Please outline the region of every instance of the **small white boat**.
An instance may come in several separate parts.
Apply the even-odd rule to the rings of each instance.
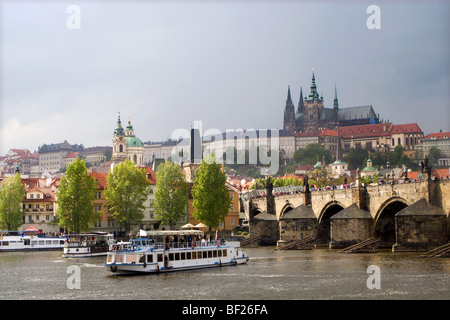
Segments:
[[[0,252],[15,251],[42,250],[55,250],[63,248],[65,240],[65,238],[49,237],[42,237],[35,235],[29,235],[25,232],[13,231],[15,232],[8,232],[0,233]]]
[[[148,232],[148,236],[152,239],[135,239],[129,242],[125,242],[117,243],[112,252],[108,253],[105,267],[110,271],[116,274],[143,273],[160,273],[219,267],[242,264],[246,263],[249,259],[247,255],[242,252],[239,241],[210,241],[200,240],[203,235],[203,231],[193,230],[181,231],[162,231]],[[157,237],[162,237],[164,241],[158,241]]]
[[[116,242],[112,234],[104,232],[91,232],[93,233],[73,234],[66,235],[67,238],[64,244],[62,258],[80,258],[89,257],[106,256],[108,252],[112,250],[113,246]]]

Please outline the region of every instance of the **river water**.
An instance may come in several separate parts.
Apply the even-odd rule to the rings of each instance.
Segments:
[[[335,300],[350,299],[364,300],[405,299],[445,300],[450,299],[450,258],[421,258],[419,253],[393,253],[389,251],[381,251],[377,253],[343,254],[331,249],[298,250],[278,251],[272,247],[244,248],[250,257],[249,264],[212,269],[181,272],[168,274],[120,277],[114,275],[103,266],[105,258],[90,258],[62,259],[60,251],[55,251],[0,253],[0,299],[5,300],[100,300],[155,300],[208,300],[212,299],[227,300],[256,300],[331,299]],[[73,265],[79,272],[78,287],[73,280]],[[369,266],[376,266],[378,272],[368,271]]]

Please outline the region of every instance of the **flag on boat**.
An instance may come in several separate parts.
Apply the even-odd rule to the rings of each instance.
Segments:
[[[139,236],[145,237],[146,235],[147,237],[147,232],[144,230],[140,229]]]
[[[217,241],[219,237],[218,234],[218,230],[216,230],[216,239]]]

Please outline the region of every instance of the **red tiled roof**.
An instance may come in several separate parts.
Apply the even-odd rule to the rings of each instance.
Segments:
[[[148,179],[150,183],[150,184],[155,185],[156,183],[156,175],[152,168],[150,167],[143,167],[147,175]]]
[[[433,176],[435,176],[439,178],[440,179],[446,177],[450,177],[450,173],[449,168],[445,168],[443,169],[433,169],[432,177]]]
[[[309,165],[305,164],[307,165],[299,165],[296,167],[296,171],[299,170],[299,171],[302,170],[310,170],[314,168],[314,165]]]
[[[407,173],[407,177],[410,179],[417,179],[419,174],[419,171],[412,171]]]
[[[439,132],[437,133],[432,133],[428,135],[425,138],[424,136],[424,140],[427,139],[443,139],[445,136],[450,137],[450,132]]]
[[[412,124],[408,124],[394,125],[393,126],[391,133],[423,133],[423,132],[420,128],[417,123],[410,123]]]
[[[71,152],[67,154],[64,158],[76,158],[78,156],[79,152]]]
[[[95,180],[96,178],[97,184],[97,188],[100,189],[105,189],[107,186],[107,174],[105,173],[99,173],[94,171],[90,174]]]
[[[337,130],[325,129],[323,130],[318,130],[317,132],[318,136],[338,136],[338,134]]]
[[[389,135],[389,132],[392,126],[392,123],[380,123],[378,124],[372,124],[364,125],[350,126],[340,127],[340,135],[343,137],[349,137],[353,136],[354,138],[359,137],[365,137],[378,136]]]

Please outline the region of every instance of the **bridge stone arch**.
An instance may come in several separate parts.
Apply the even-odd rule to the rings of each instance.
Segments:
[[[374,229],[375,237],[381,238],[380,247],[391,247],[396,242],[395,221],[395,215],[400,211],[405,208],[409,205],[408,201],[403,198],[398,196],[394,196],[384,201],[375,214],[374,219]]]
[[[294,205],[293,205],[289,202],[287,202],[283,207],[280,212],[279,217],[280,220],[282,216],[286,213],[294,209]]]
[[[318,218],[318,230],[316,242],[322,244],[328,244],[331,239],[331,225],[330,218],[335,214],[344,209],[345,207],[341,202],[335,200],[327,202],[320,212]]]

